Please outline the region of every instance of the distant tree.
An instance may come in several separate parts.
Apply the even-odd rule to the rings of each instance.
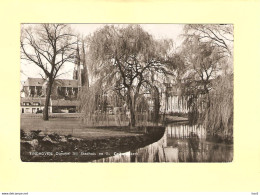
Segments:
[[[96,78],[96,82],[100,82],[100,87],[106,90],[111,90],[116,91],[119,96],[127,103],[128,108],[130,111],[130,125],[131,127],[135,126],[135,115],[138,98],[143,97],[143,94],[150,93],[154,88],[154,84],[150,78],[156,77],[157,82],[163,77],[159,75],[165,75],[169,73],[168,68],[172,66],[171,58],[168,55],[169,45],[170,45],[168,41],[155,41],[152,36],[146,32],[138,25],[129,25],[125,27],[105,26],[105,27],[96,31],[90,39],[89,52],[90,61],[92,70]]]
[[[41,68],[44,73],[44,77],[48,81],[46,98],[45,103],[43,117],[44,120],[48,120],[48,110],[53,84],[55,80],[59,75],[59,73],[63,66],[68,62],[73,62],[75,55],[75,45],[76,41],[75,37],[71,32],[71,30],[69,26],[65,24],[35,24],[37,25],[22,26],[21,33],[20,48],[21,46],[21,59],[29,62]]]

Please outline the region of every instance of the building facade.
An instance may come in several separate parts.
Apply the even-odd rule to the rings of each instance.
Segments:
[[[181,89],[175,85],[170,83],[166,83],[161,95],[160,112],[163,113],[169,114],[178,113],[188,113],[189,111],[187,100],[185,98],[181,93]]]
[[[21,107],[20,105],[21,113],[27,114],[32,113],[39,113],[43,110],[45,103],[45,98],[39,97],[34,98],[28,97],[24,97],[20,99]],[[49,110],[49,112],[52,112],[52,108],[50,103]]]

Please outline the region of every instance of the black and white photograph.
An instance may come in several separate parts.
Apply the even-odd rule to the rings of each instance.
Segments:
[[[176,163],[210,163],[219,162],[228,163],[233,161],[233,107],[233,79],[234,75],[233,66],[233,24],[132,24],[68,23],[22,23],[20,29],[20,159],[24,162],[81,162],[104,163],[108,162],[137,163],[171,162]]]

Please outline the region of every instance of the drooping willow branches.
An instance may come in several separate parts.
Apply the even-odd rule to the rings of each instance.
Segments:
[[[194,123],[203,123],[210,133],[220,133],[223,135],[231,135],[233,132],[233,25],[197,25],[186,25],[184,29],[186,38],[184,42],[185,44],[182,51],[186,66],[187,67],[185,75],[184,87],[185,91],[184,94],[187,98],[190,111],[190,121]]]

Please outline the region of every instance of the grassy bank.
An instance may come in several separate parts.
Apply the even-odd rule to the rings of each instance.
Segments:
[[[129,151],[134,150],[138,148],[143,147],[154,142],[158,140],[163,136],[165,129],[164,127],[147,127],[146,132],[140,133],[133,133],[121,132],[124,133],[128,133],[123,136],[115,136],[111,135],[106,137],[101,136],[80,138],[69,135],[60,135],[56,133],[44,133],[40,130],[34,131],[26,131],[28,132],[21,131],[21,160],[25,162],[86,162],[98,159],[107,157],[112,156],[116,153]]]

